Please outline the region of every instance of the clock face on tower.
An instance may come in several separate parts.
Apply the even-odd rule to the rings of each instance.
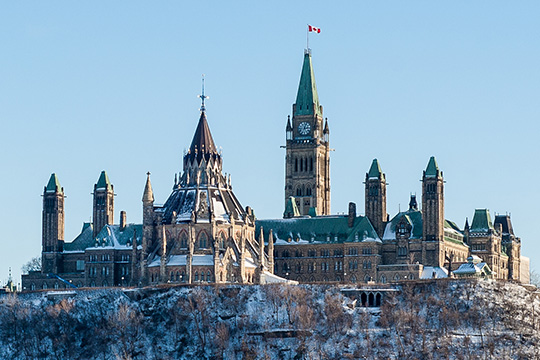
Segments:
[[[298,129],[299,133],[302,135],[308,135],[310,131],[310,124],[307,122],[303,122],[299,124]]]

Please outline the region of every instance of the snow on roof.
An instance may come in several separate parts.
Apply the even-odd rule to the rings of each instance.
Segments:
[[[264,284],[281,283],[285,283],[293,285],[297,285],[299,283],[296,281],[290,280],[280,277],[265,270],[262,274],[261,279],[261,283]]]
[[[420,279],[426,279],[443,278],[447,278],[448,276],[448,270],[444,268],[438,267],[425,266],[423,269],[421,276],[420,274]]]
[[[213,255],[193,255],[192,260],[192,266],[213,266],[214,262]]]

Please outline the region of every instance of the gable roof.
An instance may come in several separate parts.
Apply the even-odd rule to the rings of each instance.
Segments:
[[[396,227],[402,217],[405,217],[406,219],[412,226],[410,239],[421,239],[423,235],[423,224],[422,213],[418,210],[410,209],[404,212],[400,212],[390,220],[387,224],[384,231],[383,240],[396,240]]]

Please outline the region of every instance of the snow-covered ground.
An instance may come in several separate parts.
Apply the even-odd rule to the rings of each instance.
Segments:
[[[359,302],[344,296],[339,285],[295,285],[273,284],[261,286],[205,286],[123,290],[119,289],[84,290],[51,296],[44,292],[0,297],[0,358],[6,359],[310,359],[540,359],[540,299],[536,291],[506,282],[445,280],[402,283],[398,292],[388,294],[381,308],[361,308]]]

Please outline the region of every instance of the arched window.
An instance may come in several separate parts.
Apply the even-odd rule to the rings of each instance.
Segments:
[[[54,289],[58,289],[59,287],[59,285],[56,281],[54,284]]]
[[[309,185],[306,189],[306,196],[310,196],[312,195],[312,191],[310,186]]]
[[[310,157],[310,172],[313,172],[313,159],[314,158]]]
[[[211,282],[211,273],[209,269],[207,272],[207,276],[206,280],[207,282]]]
[[[182,271],[181,277],[181,281],[184,282],[186,281],[185,272],[186,271]]]
[[[32,283],[31,285],[31,289],[33,292],[36,288],[34,283]]]
[[[174,272],[171,271],[170,276],[170,282],[173,282],[174,280]]]
[[[200,232],[198,242],[198,246],[200,249],[204,249],[208,248],[208,238],[205,232],[203,231]]]
[[[366,283],[370,281],[371,279],[371,278],[367,273],[364,277],[364,282],[366,282]]]
[[[199,275],[197,271],[194,273],[194,280],[195,282],[199,281]]]
[[[308,171],[308,162],[307,158],[304,158],[304,167],[305,171]]]
[[[300,187],[296,189],[296,196],[302,196],[302,192]]]
[[[297,172],[298,170],[298,158],[295,158],[295,160],[294,171]]]
[[[180,235],[180,247],[184,249],[187,249],[188,239],[187,233],[186,232],[182,232]]]
[[[177,282],[180,281],[180,274],[178,270],[176,273],[176,280]]]

